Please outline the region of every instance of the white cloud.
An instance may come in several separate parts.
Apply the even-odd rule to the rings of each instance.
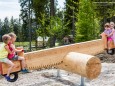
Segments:
[[[18,0],[0,0],[0,19],[4,20],[5,17],[8,17],[10,19],[13,15],[14,18],[18,18],[20,13],[20,2],[19,4]]]

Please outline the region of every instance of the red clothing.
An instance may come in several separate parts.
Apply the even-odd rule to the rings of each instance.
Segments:
[[[12,59],[14,57],[15,53],[11,54],[8,54],[8,59]],[[11,43],[8,44],[10,50],[13,51],[13,49],[11,47]]]

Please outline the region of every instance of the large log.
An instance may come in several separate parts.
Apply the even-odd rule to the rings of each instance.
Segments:
[[[50,67],[54,66],[59,68],[65,70],[78,74],[80,74],[82,76],[86,77],[90,79],[96,78],[99,74],[101,69],[101,65],[99,59],[93,56],[89,56],[91,55],[95,55],[103,51],[104,47],[103,48],[103,44],[101,40],[92,40],[94,41],[90,41],[79,43],[77,43],[69,45],[57,47],[48,49],[40,50],[32,52],[25,53],[24,56],[26,60],[27,68],[30,69],[38,69]],[[83,53],[78,56],[76,55],[79,53]],[[95,68],[92,67],[97,67],[97,70],[95,70]],[[75,53],[69,53],[71,52],[77,52]],[[89,55],[83,55],[85,54],[91,54]],[[83,68],[79,69],[79,66]],[[20,53],[20,55],[24,55],[22,54]],[[2,69],[4,69],[3,67]],[[16,69],[15,71],[17,71]],[[94,69],[95,71],[94,73]]]
[[[91,41],[79,43],[63,46],[42,50],[26,53],[25,56],[28,69],[34,69],[47,68],[51,66],[54,66],[59,68],[60,69],[66,70],[74,73],[79,74],[82,76],[86,77],[90,79],[96,78],[100,73],[101,69],[101,64],[99,59],[93,56],[85,55],[80,54],[78,57],[76,53],[75,56],[77,57],[73,58],[73,54],[71,58],[68,58],[69,53],[72,52],[77,52],[87,54],[95,55],[103,51],[104,47],[103,48],[103,44],[101,40],[94,40],[92,41]],[[85,68],[80,70],[82,71],[81,73],[78,68],[80,66],[79,65],[81,65]],[[84,65],[80,64],[79,64],[79,62],[80,58],[81,58],[83,62],[81,62],[85,64]],[[97,65],[98,69],[93,73],[92,71],[94,70],[93,67],[96,67]],[[74,65],[72,69],[71,68],[72,65]],[[89,69],[92,67],[92,69],[90,71]],[[92,74],[88,74],[89,71]],[[89,66],[86,65],[89,63]],[[82,73],[83,71],[86,73]],[[77,63],[74,62],[78,62],[78,64]],[[70,67],[67,67],[69,66],[70,64]],[[91,65],[94,64],[96,65]],[[67,65],[68,65],[68,66],[64,66]],[[77,64],[76,66],[75,63],[76,64]]]
[[[80,43],[76,43],[74,44],[62,46],[58,47],[52,48],[41,50],[36,51],[32,52],[25,53],[25,56],[28,69],[38,69],[40,68],[54,66],[60,64],[63,60],[64,57],[70,52],[76,52],[85,54],[94,55],[98,54],[99,53],[103,52],[104,47],[103,46],[102,40],[92,40],[94,41],[89,41]]]
[[[63,63],[61,64],[56,66],[57,68],[72,72],[80,75],[84,77],[88,77],[86,78],[91,79],[97,78],[101,71],[101,60],[100,62],[99,58],[96,57],[91,55],[84,54],[73,52],[68,53],[65,57],[64,56]]]

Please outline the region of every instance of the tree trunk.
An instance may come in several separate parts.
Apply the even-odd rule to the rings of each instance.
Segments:
[[[55,11],[54,6],[55,8],[54,4],[54,0],[50,0],[50,16],[55,16]]]
[[[56,36],[54,36],[50,38],[50,47],[54,47],[55,45],[56,40]]]
[[[54,0],[50,0],[50,18],[54,16],[55,16],[55,11]],[[56,37],[54,36],[50,38],[50,47],[54,47],[55,45]],[[52,28],[52,25],[50,25],[50,28]]]

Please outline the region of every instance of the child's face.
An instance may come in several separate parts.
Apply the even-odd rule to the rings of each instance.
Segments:
[[[11,37],[9,37],[7,41],[7,43],[8,45],[11,41]]]
[[[16,40],[16,37],[12,37],[11,40],[13,42],[17,41]]]
[[[114,23],[110,23],[111,28],[114,28],[115,24],[114,26]]]

